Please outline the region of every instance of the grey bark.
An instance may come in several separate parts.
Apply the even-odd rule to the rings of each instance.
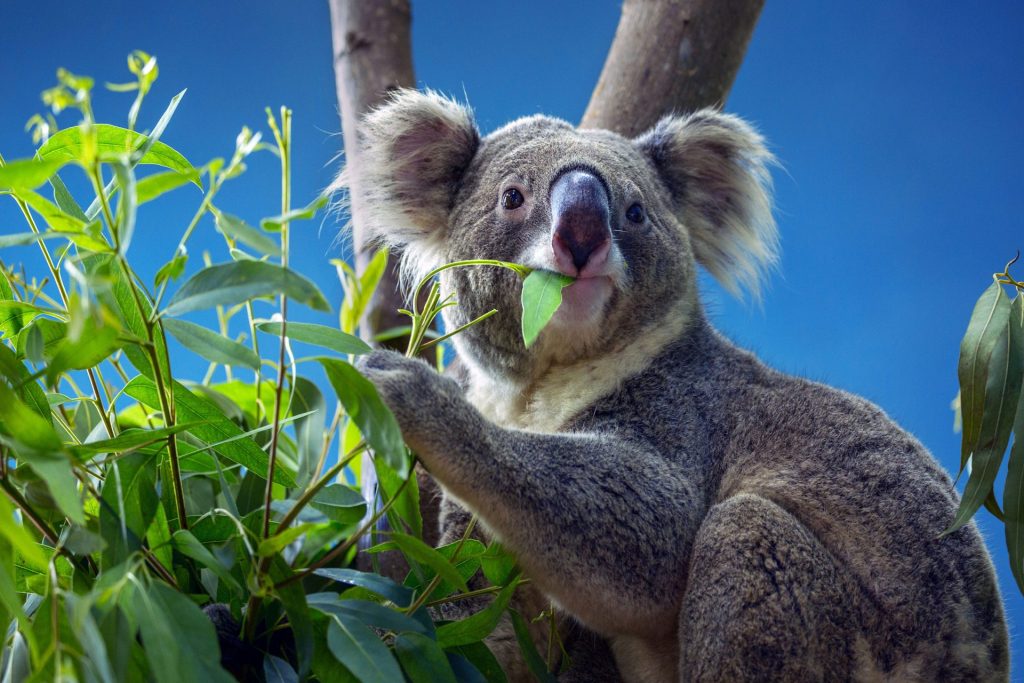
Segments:
[[[384,101],[392,89],[415,86],[411,42],[411,11],[409,0],[329,0],[331,18],[335,76],[346,161],[352,183],[359,183],[359,162],[358,123],[364,114]],[[362,332],[369,342],[375,334],[388,329],[408,324],[408,320],[396,312],[404,306],[398,286],[397,260],[392,257],[363,321]],[[357,203],[351,205],[352,237],[357,272],[362,272],[372,254],[367,243],[362,225],[360,208]],[[352,192],[353,202],[358,195]]]
[[[664,115],[674,112],[681,113],[723,104],[741,63],[765,0],[625,0],[619,25],[600,77],[582,120],[581,127],[607,129],[632,137],[651,127]]]

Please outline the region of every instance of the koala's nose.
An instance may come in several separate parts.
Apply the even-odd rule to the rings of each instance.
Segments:
[[[597,270],[607,262],[611,240],[609,221],[610,214],[608,193],[602,180],[590,170],[578,169],[561,174],[553,184],[550,191],[550,202],[552,214],[552,247],[558,269],[568,275],[576,276]]]

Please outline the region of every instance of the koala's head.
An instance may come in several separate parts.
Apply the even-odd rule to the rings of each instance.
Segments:
[[[504,260],[572,275],[577,281],[565,289],[562,306],[533,348],[525,349],[520,334],[520,280],[513,272],[495,267],[456,268],[442,273],[443,292],[454,293],[458,305],[444,311],[449,330],[495,307],[500,313],[454,338],[460,355],[476,364],[512,377],[528,376],[554,363],[574,362],[628,344],[654,326],[691,318],[697,309],[696,263],[701,263],[731,291],[745,286],[756,294],[761,273],[776,259],[777,236],[771,213],[767,165],[772,160],[759,135],[739,118],[710,110],[664,119],[643,135],[631,140],[604,130],[581,130],[563,121],[539,115],[520,119],[482,138],[468,108],[436,94],[402,90],[363,120],[360,181],[352,190],[370,232],[403,249],[407,280],[415,281],[433,267],[455,260],[479,258]]]

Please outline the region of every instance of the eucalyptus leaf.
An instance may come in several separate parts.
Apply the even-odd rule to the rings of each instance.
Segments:
[[[1009,317],[1010,303],[999,283],[994,281],[978,300],[973,310],[967,330],[961,342],[958,371],[961,394],[962,427],[961,472],[976,447],[981,428],[985,404],[985,389],[990,358]]]
[[[366,512],[366,502],[358,491],[343,484],[333,484],[325,487],[316,494],[311,502],[311,506],[325,515],[330,519],[341,524],[352,524],[362,519]]]
[[[333,614],[329,623],[327,633],[327,644],[334,657],[355,675],[363,683],[392,683],[402,680],[402,674],[391,650],[367,627],[353,617],[343,614]]]
[[[557,679],[551,673],[536,648],[525,620],[517,611],[510,609],[509,612],[518,644],[528,668],[535,679],[540,683],[557,683]]]
[[[260,359],[253,350],[231,339],[199,325],[187,321],[168,318],[162,321],[164,329],[168,332],[184,346],[206,359],[223,365],[247,367],[254,370],[259,369]]]
[[[522,306],[522,335],[526,348],[532,346],[541,331],[549,322],[562,302],[562,289],[572,284],[575,280],[568,276],[544,270],[533,270],[525,279],[522,286],[521,300]]]
[[[138,180],[136,187],[138,206],[146,203],[189,182],[189,177],[175,171],[166,171],[153,174]]]
[[[0,167],[0,189],[34,189],[47,182],[62,166],[69,163],[70,159],[53,159],[47,160],[31,159],[11,160]]]
[[[1024,331],[1015,321],[1011,324],[1009,312],[1010,304],[1006,301],[1007,315],[1002,317],[998,337],[989,359],[984,390],[982,419],[971,457],[972,469],[956,517],[944,534],[948,534],[964,525],[992,493],[992,487],[1001,464],[1013,427],[1024,378],[1024,354],[1018,353],[1022,342],[1019,338]]]
[[[280,231],[283,224],[299,220],[307,220],[313,218],[320,209],[327,205],[329,198],[325,194],[316,199],[304,208],[292,210],[284,214],[262,220],[260,225],[264,230],[276,232]]]
[[[293,341],[308,343],[335,351],[342,354],[349,354],[358,355],[368,353],[373,349],[362,340],[355,336],[327,326],[309,323],[288,322],[286,328],[286,336]],[[264,322],[256,325],[260,331],[279,336],[283,325],[279,322]]]
[[[413,590],[400,585],[388,578],[372,573],[346,568],[322,568],[315,571],[315,575],[335,581],[361,587],[391,601],[400,607],[406,607],[410,605],[413,595]]]
[[[437,630],[438,643],[445,648],[466,645],[482,640],[495,629],[516,588],[516,582],[512,581],[503,588],[489,605],[475,614],[462,620],[442,625]]]
[[[400,429],[394,416],[381,400],[373,384],[359,373],[351,364],[341,360],[321,357],[317,359],[325,369],[328,379],[350,418],[355,422],[363,436],[377,455],[384,458],[389,465],[403,477],[408,475],[408,460]]]
[[[213,307],[217,305],[233,305],[256,298],[285,294],[291,300],[307,305],[315,310],[330,311],[330,307],[323,295],[312,281],[284,267],[260,261],[237,261],[204,268],[184,283],[168,304],[162,315],[176,316],[191,311]]]
[[[421,540],[409,535],[393,531],[390,535],[390,539],[400,548],[405,555],[431,568],[447,582],[465,592],[469,590],[465,580],[451,561],[435,549],[429,546]]]
[[[138,132],[107,124],[93,124],[100,158],[106,160],[114,160],[123,155],[138,151],[146,144],[148,137]],[[83,131],[81,125],[56,132],[37,152],[39,158],[44,161],[84,161]],[[137,163],[158,165],[175,171],[187,177],[189,181],[202,188],[202,183],[198,172],[181,153],[162,142],[157,141],[142,156]]]
[[[264,254],[274,256],[279,254],[281,249],[279,244],[259,230],[249,225],[238,217],[219,211],[215,211],[215,221],[217,229],[228,238],[238,241]]]
[[[445,654],[436,641],[420,633],[411,632],[409,633],[399,633],[394,642],[394,649],[403,669],[412,683],[456,683],[457,679]]]

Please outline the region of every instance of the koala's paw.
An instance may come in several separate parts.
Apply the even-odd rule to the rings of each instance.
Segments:
[[[419,451],[436,443],[443,444],[453,436],[453,430],[473,420],[473,410],[465,400],[458,385],[450,379],[443,377],[422,360],[407,358],[397,352],[380,350],[359,358],[356,365],[360,372],[374,384],[381,398],[396,417],[406,442],[415,450]]]

